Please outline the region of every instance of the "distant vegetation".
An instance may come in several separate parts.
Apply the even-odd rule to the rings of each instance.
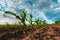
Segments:
[[[56,20],[58,21],[55,21],[55,25],[56,24],[60,25],[60,20]]]

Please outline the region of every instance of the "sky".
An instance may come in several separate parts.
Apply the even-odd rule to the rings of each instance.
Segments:
[[[23,10],[25,11],[27,15],[32,14],[35,19],[39,18],[41,20],[46,20],[46,22],[50,24],[55,22],[56,20],[60,20],[60,0],[0,0],[0,24],[2,24],[6,23],[6,22],[10,24],[17,23],[18,21],[14,16],[8,15],[6,16],[8,17],[4,17],[3,15],[5,11],[12,11],[16,13],[16,15],[19,15],[20,11]]]

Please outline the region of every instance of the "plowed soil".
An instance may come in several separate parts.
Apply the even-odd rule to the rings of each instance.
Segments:
[[[17,37],[15,34],[14,36],[10,34],[7,32],[8,33],[4,32],[4,34],[2,33],[0,33],[0,40],[60,40],[60,25],[47,25],[47,26],[39,28],[31,32],[30,33],[29,31],[27,36],[23,36],[22,31],[21,33],[17,33]]]

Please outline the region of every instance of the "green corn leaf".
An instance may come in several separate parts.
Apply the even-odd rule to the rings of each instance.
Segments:
[[[25,18],[26,16],[25,12],[23,11],[22,10],[20,14],[21,18]]]
[[[32,17],[33,19],[32,14],[30,14],[30,19],[29,17],[31,26],[32,24],[33,21],[32,20]]]
[[[8,14],[14,15],[17,19],[19,19],[21,18],[14,13],[15,12],[9,11],[5,11],[5,12],[4,16],[5,18],[5,14]]]
[[[11,14],[15,16],[17,15],[11,11],[5,11],[5,14]]]

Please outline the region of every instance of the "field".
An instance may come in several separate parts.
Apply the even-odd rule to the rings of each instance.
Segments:
[[[48,24],[48,25],[37,27],[39,26],[27,26],[25,27],[21,25],[0,25],[0,40],[60,40],[60,25],[58,25]],[[2,27],[1,28],[1,26],[2,26]]]
[[[34,26],[26,26],[26,27],[22,25],[18,25],[14,24],[16,25],[12,25],[8,24],[10,25],[4,24],[6,25],[0,25],[0,40],[9,40],[7,39],[11,40],[9,39],[13,40],[10,38],[17,39],[15,40],[21,39],[26,37],[30,34],[35,30],[40,27]]]
[[[9,11],[4,12],[6,13],[2,15],[4,15],[5,18],[7,16],[5,14],[10,14],[16,17],[16,19],[20,19],[19,20],[18,24],[14,23],[16,24],[10,24],[6,22],[6,24],[0,24],[0,40],[60,40],[60,20],[55,21],[55,23],[49,24],[45,21],[47,20],[41,20],[38,18],[34,20],[33,21],[33,16],[34,15],[30,14],[28,19],[27,16],[25,12],[23,11],[21,11],[20,15],[16,15],[16,13]],[[26,24],[26,22],[27,21],[30,23]]]

